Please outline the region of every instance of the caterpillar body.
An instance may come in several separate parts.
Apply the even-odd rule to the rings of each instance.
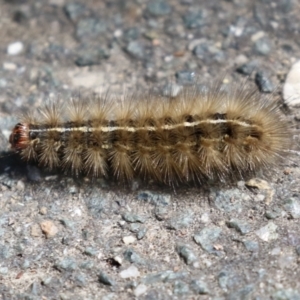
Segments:
[[[10,137],[11,146],[25,161],[32,162],[51,170],[58,168],[76,175],[83,174],[98,177],[114,177],[118,180],[129,181],[137,177],[147,180],[151,179],[169,185],[192,181],[203,183],[209,180],[226,180],[230,178],[242,178],[261,169],[275,166],[290,146],[291,136],[289,127],[276,103],[270,99],[263,99],[257,92],[235,87],[224,90],[218,87],[209,91],[202,91],[196,87],[183,89],[176,97],[150,95],[135,97],[129,97],[121,101],[107,96],[88,100],[72,100],[66,105],[52,103],[45,106],[36,117],[26,117],[14,127]]]

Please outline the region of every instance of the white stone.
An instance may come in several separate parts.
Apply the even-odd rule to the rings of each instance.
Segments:
[[[3,64],[3,68],[4,70],[13,71],[17,69],[17,65],[13,63],[8,62],[4,62]]]
[[[122,239],[124,243],[125,245],[126,243],[126,245],[134,243],[136,241],[136,237],[132,236],[126,236]]]
[[[291,68],[286,78],[285,85],[284,83],[283,90],[283,97],[285,101],[288,105],[293,106],[300,105],[300,61],[297,61]]]
[[[137,297],[138,297],[143,294],[147,291],[147,286],[143,284],[139,284],[135,289],[134,291],[134,295]]]
[[[124,279],[129,278],[135,278],[140,276],[140,273],[136,266],[132,265],[130,267],[120,272],[120,277]]]
[[[20,54],[23,51],[24,47],[23,43],[19,41],[12,43],[8,45],[7,49],[7,53],[10,55],[16,55]]]
[[[251,36],[251,41],[254,42],[255,42],[265,36],[265,32],[261,31],[259,31],[255,33]]]
[[[278,233],[276,233],[277,225],[276,226],[273,222],[269,222],[267,225],[261,228],[255,232],[258,237],[262,240],[266,242],[268,242],[272,240],[276,240],[278,237]]]
[[[49,0],[49,4],[52,5],[58,6],[61,7],[65,5],[65,0]]]
[[[210,221],[209,214],[207,213],[203,213],[205,214],[202,214],[201,218],[201,222],[204,223],[208,223]]]

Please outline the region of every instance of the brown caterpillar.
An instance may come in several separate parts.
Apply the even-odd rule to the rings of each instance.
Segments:
[[[122,101],[105,96],[89,101],[70,101],[66,106],[53,103],[42,108],[37,117],[25,117],[23,121],[15,126],[10,137],[12,148],[19,153],[24,160],[52,170],[58,168],[76,175],[82,174],[107,177],[111,175],[118,180],[129,181],[137,177],[147,180],[151,179],[170,185],[191,181],[203,183],[208,180],[225,180],[229,178],[242,178],[261,169],[275,166],[282,157],[291,144],[291,135],[289,127],[276,103],[270,99],[263,99],[257,92],[233,87],[226,91],[219,86],[209,91],[201,91],[196,87],[183,89],[176,97],[166,97],[154,95],[142,96],[138,99],[130,96]]]

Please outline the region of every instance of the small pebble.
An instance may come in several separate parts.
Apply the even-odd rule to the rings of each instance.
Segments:
[[[259,248],[259,244],[255,241],[249,240],[245,240],[243,243],[246,249],[251,252],[258,252]]]
[[[190,85],[194,83],[195,81],[195,72],[191,71],[184,71],[186,70],[177,72],[175,76],[176,76],[177,83],[180,85]]]
[[[132,56],[134,58],[139,59],[143,59],[145,56],[145,48],[143,44],[140,41],[137,40],[129,42],[126,48],[126,52]]]
[[[113,286],[115,284],[113,280],[105,273],[101,271],[98,276],[98,278],[99,282],[100,282],[106,285]]]
[[[107,29],[107,22],[104,20],[97,18],[91,17],[87,17],[89,18],[80,19],[77,24],[76,27],[76,34],[77,38],[81,40],[98,38],[99,37],[105,33]]]
[[[191,286],[195,293],[197,294],[201,294],[201,295],[205,294],[209,294],[210,292],[208,288],[206,283],[200,280],[194,280],[191,282]]]
[[[132,223],[136,222],[143,223],[146,221],[145,217],[138,215],[130,213],[126,213],[122,215],[122,218],[126,221]]]
[[[8,274],[8,268],[6,267],[0,267],[0,273],[1,275],[5,275]]]
[[[255,78],[255,82],[260,90],[261,92],[266,93],[270,93],[274,91],[275,90],[275,86],[274,85],[271,81],[267,73],[262,71],[260,71],[256,73]]]
[[[295,290],[291,288],[286,288],[288,289],[282,289],[278,290],[274,293],[272,295],[272,300],[299,300],[300,298],[300,294],[299,290]]]
[[[135,240],[137,240],[135,236],[126,236],[122,238],[122,239],[124,243],[124,244],[128,245],[133,243],[137,241]]]
[[[189,210],[188,210],[177,213],[173,216],[170,219],[167,225],[167,227],[171,229],[178,230],[185,228],[188,228],[194,220],[194,216],[193,211]]]
[[[284,204],[284,207],[287,212],[291,215],[293,219],[297,219],[300,218],[300,200],[297,198],[291,197],[291,198],[287,200]]]
[[[123,262],[123,261],[122,257],[121,257],[117,255],[118,256],[113,257],[113,260],[119,264],[121,266]]]
[[[144,259],[140,257],[140,255],[136,253],[133,249],[127,249],[123,254],[125,259],[131,263],[144,264]]]
[[[61,271],[73,271],[77,269],[77,263],[75,259],[71,257],[65,257],[65,258],[61,260],[54,265],[55,267],[56,268]]]
[[[37,224],[33,224],[31,227],[30,232],[31,236],[35,237],[39,237],[41,235],[40,226]]]
[[[171,200],[171,195],[167,194],[163,194],[155,193],[148,191],[142,191],[137,195],[138,200],[142,200],[158,206],[166,206],[170,204]]]
[[[152,16],[157,17],[167,15],[171,13],[171,8],[167,1],[159,0],[155,0],[153,1],[149,1],[149,3],[147,6],[147,10]]]
[[[217,251],[214,246],[214,244],[219,237],[222,231],[221,228],[220,228],[213,226],[209,226],[211,227],[206,227],[199,232],[197,233],[195,233],[194,238],[195,242],[201,246],[204,250],[210,253],[212,253],[217,252]]]
[[[40,208],[39,211],[40,214],[45,215],[47,214],[47,207],[44,207],[44,206]]]
[[[164,87],[163,91],[163,95],[167,97],[175,97],[179,94],[182,89],[182,86],[179,85],[175,83],[169,83]]]
[[[266,56],[267,55],[271,52],[272,48],[272,45],[270,40],[266,37],[263,37],[255,41],[254,48],[255,46],[255,50],[258,54]]]
[[[197,260],[197,256],[194,253],[188,246],[179,244],[179,245],[176,246],[176,250],[178,253],[184,260],[187,265],[191,265],[193,263]]]
[[[53,222],[49,220],[45,220],[40,223],[40,228],[41,226],[42,232],[47,236],[45,237],[50,238],[56,235],[58,231],[58,229]]]
[[[256,61],[250,61],[250,62],[243,64],[237,68],[237,72],[239,72],[241,74],[246,75],[250,75],[256,70],[258,66],[256,65],[258,65]]]
[[[231,219],[231,220],[227,222],[228,227],[233,228],[234,228],[239,232],[244,235],[250,232],[251,230],[251,228],[247,222],[241,220],[235,219]]]
[[[17,69],[17,65],[13,63],[8,62],[4,62],[3,65],[3,69],[6,70],[11,71],[15,71]]]
[[[174,294],[181,295],[185,295],[189,293],[189,288],[188,284],[182,281],[175,281],[174,284]]]
[[[191,29],[199,28],[203,26],[205,23],[204,12],[201,10],[195,10],[193,9],[183,16],[183,20],[186,27],[186,28]]]
[[[288,105],[295,106],[300,104],[300,60],[295,63],[292,66],[288,74],[287,75],[286,80],[283,87],[283,97],[285,101]]]
[[[11,56],[17,55],[21,53],[23,51],[24,47],[23,43],[19,41],[12,43],[8,45],[7,50],[7,54],[9,55],[13,55]]]
[[[278,207],[273,207],[269,209],[268,209],[265,214],[266,218],[272,220],[270,219],[275,219],[281,216],[282,214],[282,209]]]
[[[78,21],[79,18],[87,11],[84,5],[80,3],[72,2],[68,3],[64,6],[64,11],[67,16],[70,20],[74,22]]]
[[[255,232],[258,237],[262,240],[266,242],[268,242],[272,240],[276,240],[278,237],[278,233],[276,233],[277,226],[272,222],[269,222],[267,225],[261,228]]]
[[[136,278],[140,276],[140,273],[137,267],[133,265],[130,266],[130,267],[124,270],[119,273],[120,277],[124,279],[129,278]]]
[[[83,250],[83,254],[93,257],[94,257],[98,254],[98,250],[92,247],[86,247],[84,251]]]
[[[133,290],[135,296],[138,297],[145,293],[147,291],[148,287],[144,284],[139,284],[134,290],[134,292]]]

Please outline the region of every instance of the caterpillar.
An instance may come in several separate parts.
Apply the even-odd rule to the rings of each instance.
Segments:
[[[231,87],[222,90],[221,85],[208,90],[200,89],[196,84],[194,87],[184,88],[175,96],[162,96],[149,93],[125,97],[123,100],[107,96],[96,97],[91,100],[72,99],[66,104],[49,103],[39,110],[36,116],[27,116],[14,127],[9,140],[12,148],[26,161],[35,163],[50,170],[59,169],[77,176],[81,174],[94,177],[110,177],[127,182],[137,178],[156,181],[168,185],[175,185],[187,182],[197,182],[204,183],[210,180],[220,180],[225,181],[231,178],[244,178],[260,170],[274,167],[280,161],[291,144],[291,131],[277,103],[269,98],[262,98],[258,92],[242,87]]]

